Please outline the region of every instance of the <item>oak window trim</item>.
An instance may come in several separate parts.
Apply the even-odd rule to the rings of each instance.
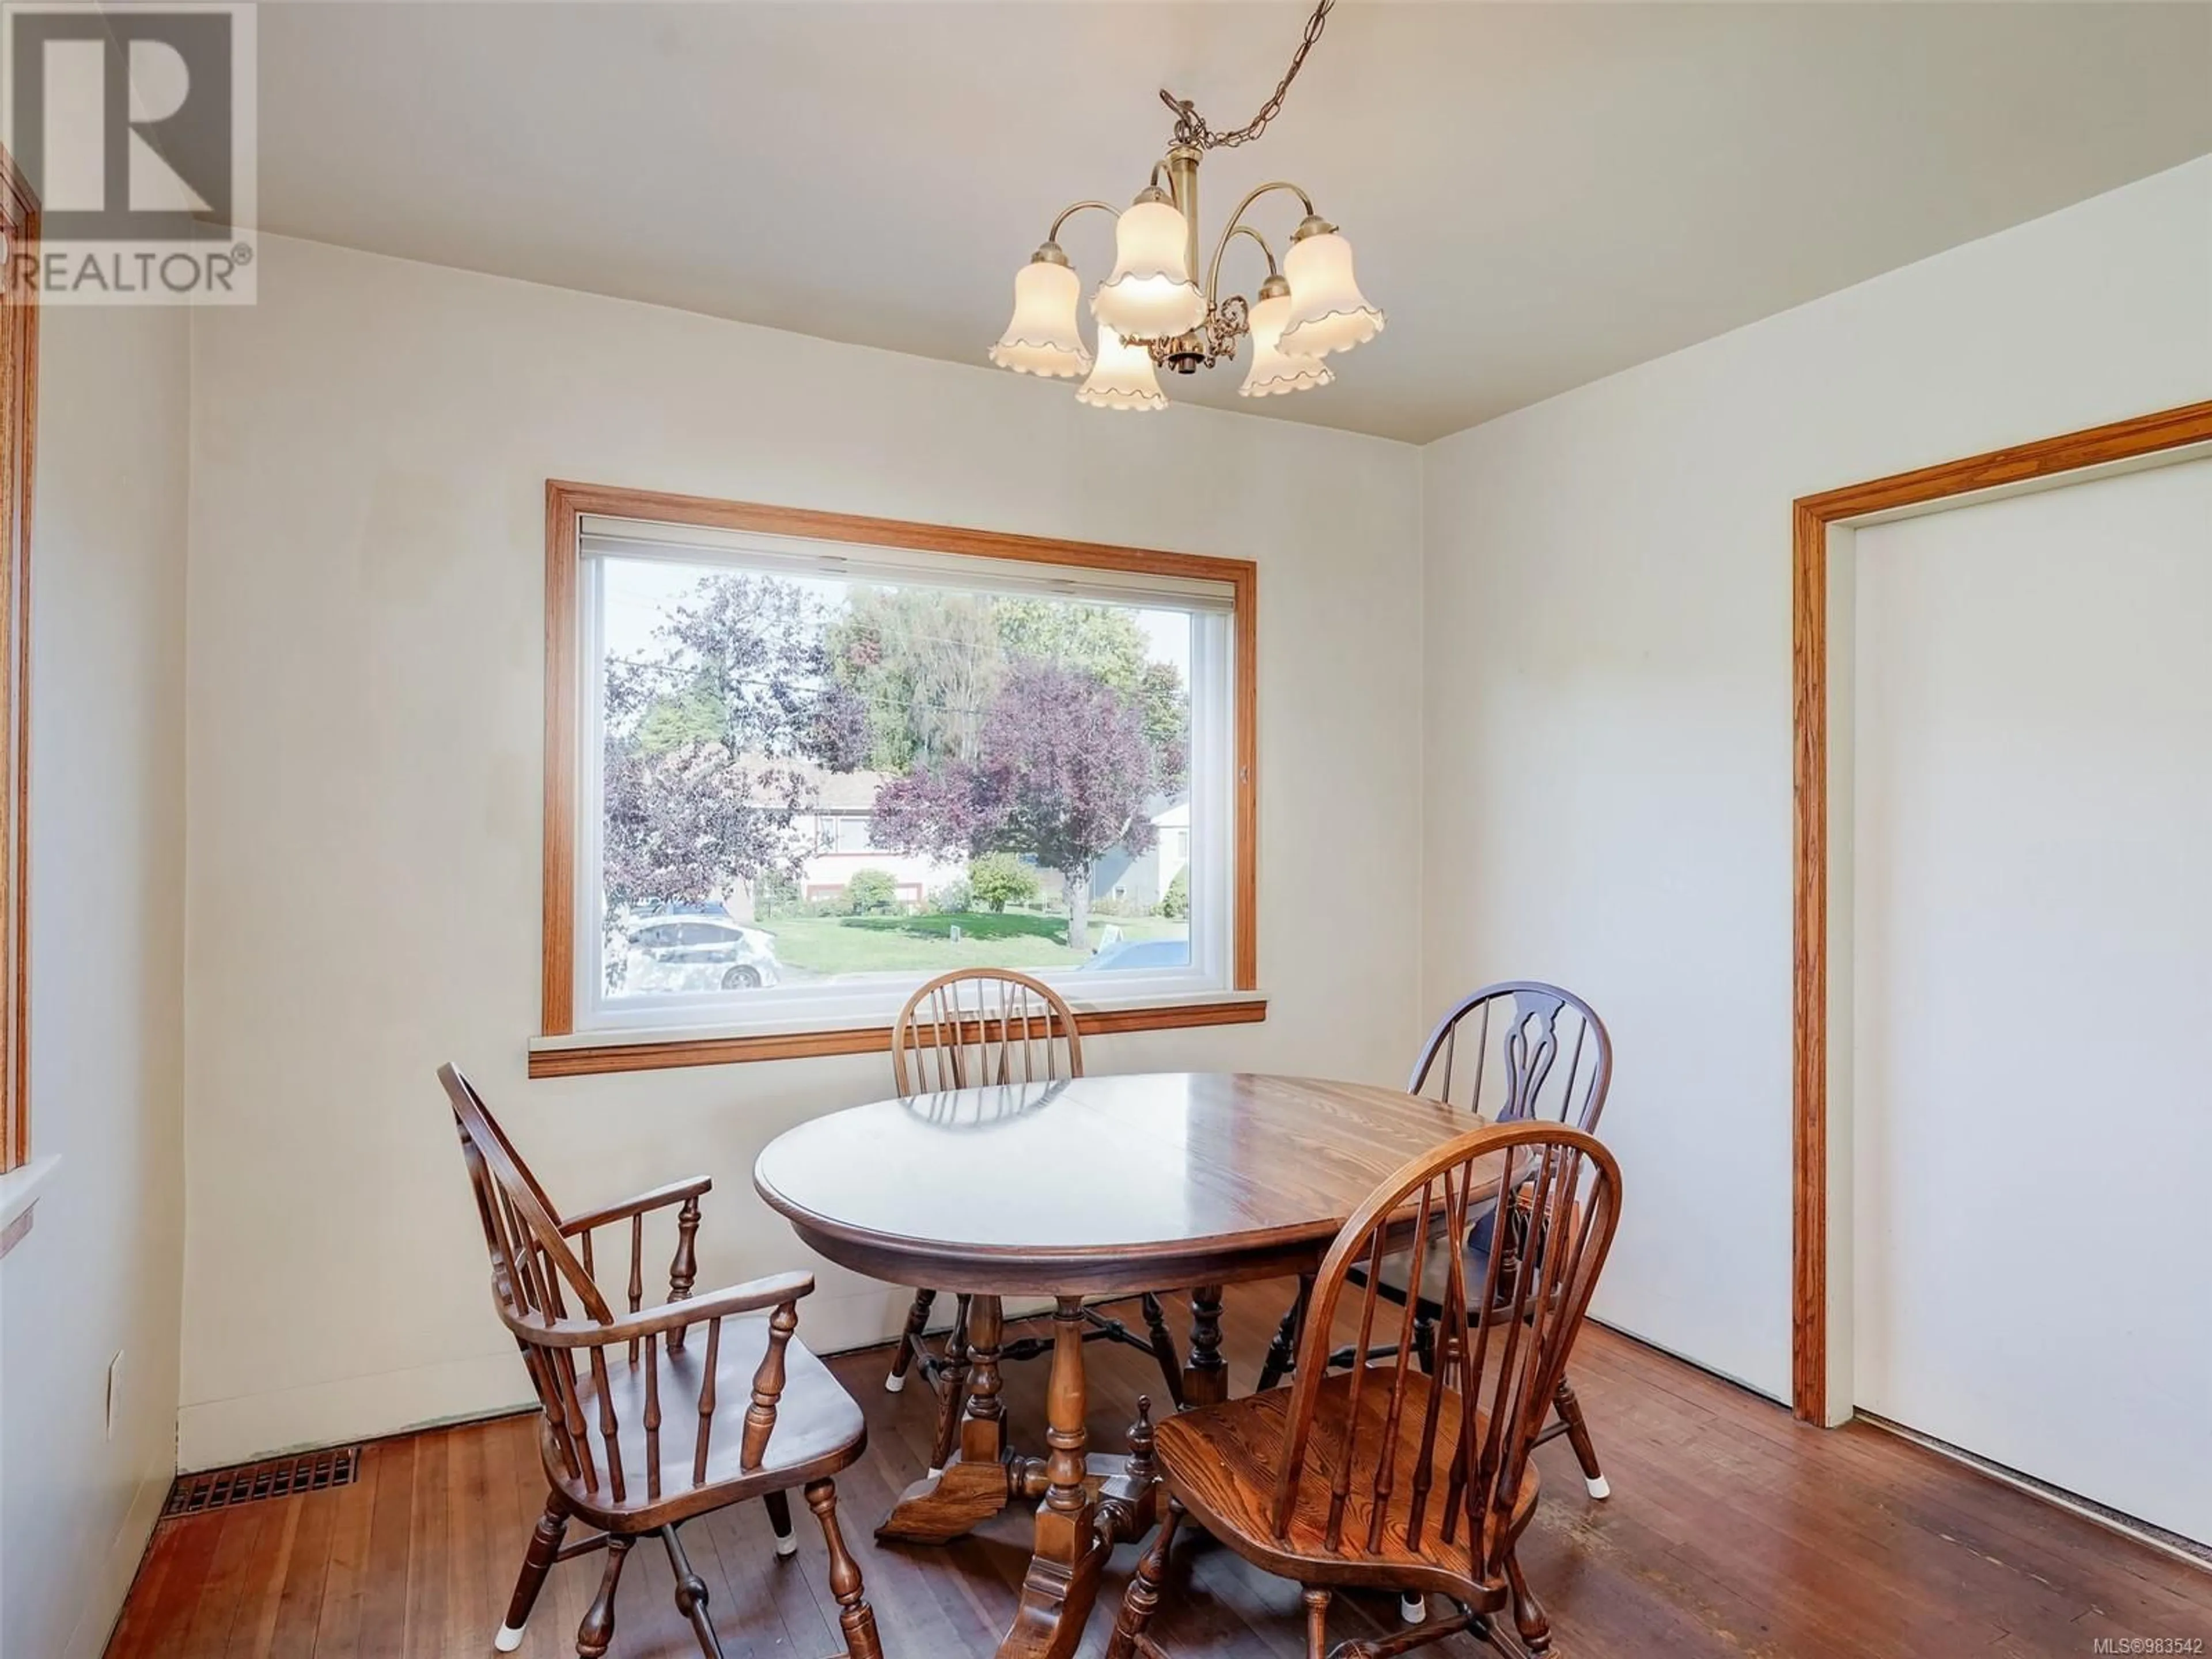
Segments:
[[[532,1079],[804,1057],[889,1052],[891,1027],[872,1024],[787,1032],[735,1035],[645,1035],[633,1039],[533,1044],[528,1055],[527,1072]],[[1238,993],[1206,1000],[1075,1011],[1077,1031],[1086,1039],[1115,1033],[1261,1023],[1267,1016],[1267,1000],[1255,993]]]
[[[1218,1000],[1078,1012],[1083,1034],[1252,1022],[1266,1017],[1257,990],[1256,565],[1251,561],[1094,544],[549,478],[545,489],[545,718],[540,1036],[549,1039],[574,1036],[581,692],[580,522],[586,514],[971,557],[1216,581],[1230,586],[1232,709],[1231,991]],[[533,1077],[887,1050],[889,1021],[836,1030],[533,1047],[528,1066]]]
[[[34,281],[41,210],[34,192],[7,153],[0,149],[0,233],[6,243],[6,270],[0,276],[0,1173],[19,1170],[32,1163],[28,1055],[27,939],[28,698],[30,658],[31,499],[36,418],[39,309]],[[27,1206],[0,1239],[1,1255],[29,1229]]]

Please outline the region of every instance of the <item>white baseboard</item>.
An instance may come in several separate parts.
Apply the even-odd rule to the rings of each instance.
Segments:
[[[187,1473],[532,1408],[536,1400],[520,1357],[511,1347],[502,1352],[185,1406],[178,1417],[178,1467]],[[885,1286],[836,1297],[812,1296],[801,1304],[800,1339],[817,1352],[830,1353],[888,1342],[902,1327],[911,1293]]]
[[[95,1659],[106,1650],[173,1484],[168,1475],[156,1474],[142,1481],[109,1547],[106,1556],[89,1575],[90,1595],[65,1648],[66,1659]]]
[[[1940,1456],[2156,1551],[2201,1571],[2212,1571],[2212,1544],[2178,1534],[1945,1441],[1875,1413],[1857,1409],[1853,1414],[1855,1420],[1923,1448]]]
[[[187,1406],[178,1413],[179,1468],[186,1473],[532,1408],[536,1401],[520,1357],[512,1351]],[[800,1304],[799,1338],[815,1353],[831,1354],[887,1344],[902,1330],[912,1291],[872,1285],[842,1295],[817,1293]],[[1008,1299],[1005,1314],[1012,1319],[1050,1309],[1049,1298]],[[955,1298],[947,1294],[938,1298],[933,1329],[949,1325]]]
[[[186,1405],[179,1413],[179,1466],[187,1473],[297,1451],[394,1434],[533,1407],[536,1400],[518,1352],[509,1348],[506,1352],[224,1400]]]

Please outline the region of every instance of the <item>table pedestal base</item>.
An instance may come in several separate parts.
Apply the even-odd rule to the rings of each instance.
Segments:
[[[1133,1474],[1131,1466],[1141,1460],[1096,1454],[1089,1458],[1085,1489],[1091,1511],[1089,1531],[1072,1559],[1060,1559],[1060,1550],[1034,1554],[1025,1572],[1013,1621],[997,1650],[997,1659],[1068,1659],[1079,1648],[1097,1597],[1103,1571],[1116,1544],[1140,1538],[1156,1524],[1158,1485],[1147,1461]],[[1048,1531],[1048,1517],[1040,1511],[1040,1534]]]
[[[1044,1460],[1010,1455],[997,1463],[969,1463],[958,1456],[937,1475],[914,1481],[900,1494],[887,1518],[874,1530],[878,1541],[933,1545],[953,1542],[1015,1502],[1041,1499],[1049,1481]],[[1094,1506],[1117,1507],[1128,1517],[1141,1510],[1146,1522],[1131,1531],[1125,1522],[1115,1541],[1128,1541],[1148,1528],[1155,1511],[1151,1478],[1130,1475],[1131,1458],[1126,1455],[1094,1453],[1087,1455],[1084,1486]]]
[[[1006,1450],[997,1376],[1000,1317],[997,1297],[977,1296],[970,1310],[970,1347],[975,1372],[960,1452],[942,1471],[908,1486],[876,1533],[878,1540],[937,1544],[957,1540],[1018,1499],[1037,1501],[1035,1543],[1013,1621],[998,1649],[999,1659],[1067,1659],[1077,1650],[1097,1593],[1102,1571],[1115,1544],[1140,1537],[1156,1523],[1159,1504],[1150,1421],[1142,1411],[1130,1432],[1130,1455],[1088,1454],[1085,1426],[1080,1298],[1060,1298],[1056,1310],[1053,1374],[1048,1404],[1048,1457],[1025,1458]]]
[[[971,1463],[957,1454],[939,1474],[913,1482],[899,1497],[888,1517],[875,1529],[877,1540],[943,1545],[962,1537],[1006,1507],[1012,1497],[1011,1465],[1003,1460]]]

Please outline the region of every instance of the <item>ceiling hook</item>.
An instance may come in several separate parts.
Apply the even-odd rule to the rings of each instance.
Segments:
[[[1196,115],[1193,100],[1179,98],[1166,88],[1161,88],[1158,93],[1162,102],[1176,113],[1174,137],[1176,144],[1199,143],[1205,131],[1204,124]]]

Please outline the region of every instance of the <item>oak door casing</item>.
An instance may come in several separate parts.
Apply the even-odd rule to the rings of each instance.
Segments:
[[[1792,1407],[1800,1420],[1824,1425],[1828,1419],[1829,1050],[1829,793],[1828,530],[1856,520],[2148,457],[2212,441],[2212,400],[2178,407],[1802,497],[1793,504],[1792,641],[1795,831],[1793,933],[1794,983],[1793,1137]]]

